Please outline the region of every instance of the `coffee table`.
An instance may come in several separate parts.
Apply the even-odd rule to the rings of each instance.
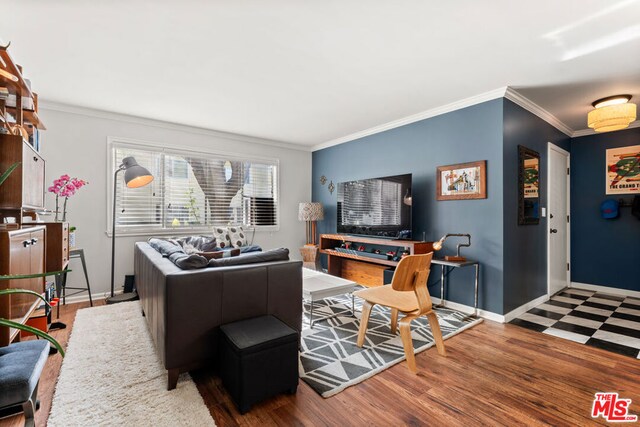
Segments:
[[[309,269],[303,267],[303,299],[310,301],[310,313],[309,324],[312,329],[314,324],[313,315],[313,306],[315,301],[326,298],[346,294],[351,294],[351,299],[352,305],[351,310],[354,314],[354,298],[352,293],[357,285],[357,283],[352,281]],[[338,315],[334,315],[324,319],[332,318]]]

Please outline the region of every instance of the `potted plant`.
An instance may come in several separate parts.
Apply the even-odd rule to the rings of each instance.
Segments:
[[[0,326],[3,326],[29,332],[52,343],[59,351],[63,358],[65,354],[63,348],[57,340],[45,332],[31,326],[13,321],[8,319],[0,318]],[[43,296],[34,291],[22,289],[0,289],[0,296],[15,294],[29,294],[39,298],[50,308],[50,304],[45,300]],[[64,272],[56,272],[54,273],[45,273],[29,275],[18,275],[0,276],[0,280],[12,280],[44,277],[48,275],[59,274]]]
[[[71,178],[68,174],[63,174],[58,179],[54,180],[52,184],[48,189],[48,191],[56,195],[55,204],[56,202],[55,215],[55,222],[59,222],[59,199],[64,197],[62,216],[62,222],[66,222],[67,204],[68,199],[76,193],[79,189],[88,184],[86,181],[76,178]]]
[[[76,244],[76,229],[78,229],[74,226],[70,226],[72,227],[69,227],[69,247],[71,248],[75,248]]]

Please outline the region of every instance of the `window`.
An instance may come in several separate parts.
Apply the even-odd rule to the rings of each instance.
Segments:
[[[208,229],[216,225],[242,225],[248,227],[274,227],[278,225],[278,160],[262,160],[233,157],[203,152],[189,151],[136,144],[113,142],[111,148],[112,171],[121,164],[124,157],[133,156],[140,165],[148,169],[154,177],[154,181],[145,187],[137,188],[127,188],[120,174],[116,183],[116,232],[122,234],[164,231]]]

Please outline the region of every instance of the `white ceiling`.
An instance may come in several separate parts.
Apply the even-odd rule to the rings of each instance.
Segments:
[[[619,93],[632,93],[637,104],[640,100],[640,0],[541,0],[524,2],[511,0],[405,1],[372,0],[172,1],[131,0],[83,1],[0,0],[3,16],[0,39],[12,42],[11,50],[43,100],[58,102],[311,146],[321,144],[502,87],[511,86],[575,131],[586,128],[586,115],[594,99]]]

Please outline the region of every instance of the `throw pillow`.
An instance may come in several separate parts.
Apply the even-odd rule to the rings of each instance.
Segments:
[[[228,233],[231,244],[234,248],[239,248],[248,245],[248,240],[244,231],[240,225],[236,227],[229,227],[228,229],[229,233]]]
[[[216,259],[227,257],[232,257],[241,255],[240,254],[240,250],[238,249],[230,249],[232,250],[222,251],[205,252],[201,252],[198,254],[206,258],[207,260]]]
[[[203,252],[209,252],[217,250],[217,244],[216,239],[210,236],[187,236],[175,240],[183,249],[185,253],[189,254]]]
[[[213,236],[217,243],[218,247],[224,249],[232,246],[229,237],[229,233],[227,227],[215,227],[213,230]]]

